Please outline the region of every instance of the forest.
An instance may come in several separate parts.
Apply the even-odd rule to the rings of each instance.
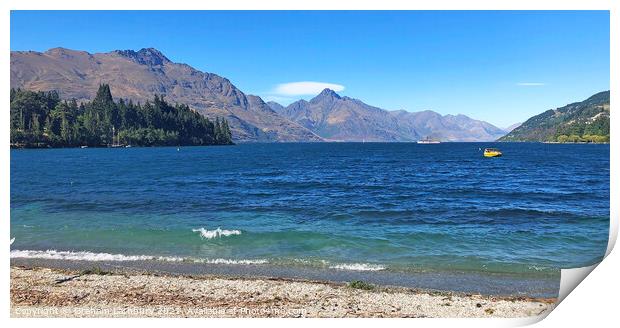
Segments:
[[[121,99],[115,102],[112,96],[109,85],[103,84],[99,88],[94,99],[89,102],[79,104],[76,100],[61,100],[57,91],[37,92],[11,88],[10,99],[10,133],[11,147],[24,148],[73,147],[167,146],[232,145],[232,137],[228,122],[224,119],[216,118],[215,123],[183,104],[169,105],[162,96],[155,95],[152,101],[141,104]]]

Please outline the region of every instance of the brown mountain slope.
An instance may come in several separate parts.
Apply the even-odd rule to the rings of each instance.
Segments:
[[[507,133],[504,130],[484,121],[476,120],[462,114],[454,115],[443,115],[429,110],[417,112],[408,112],[401,110],[389,112],[393,115],[398,118],[401,129],[416,131],[420,135],[433,139],[444,141],[474,142],[481,141],[493,141]]]
[[[379,108],[368,105],[356,99],[340,96],[330,89],[326,89],[309,101],[301,100],[293,103],[285,108],[281,109],[280,113],[328,140],[339,141],[412,141],[418,139],[415,131],[404,133],[398,129],[398,120],[388,112]]]
[[[187,104],[192,108],[211,118],[226,117],[230,123],[234,139],[238,141],[318,141],[322,139],[309,130],[277,114],[259,98],[254,96],[247,96],[233,85],[229,80],[215,74],[199,71],[186,64],[174,63],[157,50],[150,48],[138,51],[126,50],[91,54],[87,52],[58,48],[54,48],[42,53],[30,51],[26,52],[11,51],[11,87],[45,91],[57,90],[63,98],[75,98],[79,100],[90,100],[95,94],[100,83],[106,83],[110,85],[112,93],[116,97],[142,102],[149,100],[156,94],[165,95],[168,101]]]
[[[463,115],[441,115],[432,111],[408,112],[403,110],[397,111],[389,111],[366,104],[360,100],[347,97],[342,97],[330,89],[325,89],[317,96],[309,101],[301,100],[284,107],[276,103],[270,103],[272,109],[318,134],[327,140],[342,141],[414,141],[428,137],[444,141],[493,141],[505,134],[506,132],[486,122],[473,119]]]

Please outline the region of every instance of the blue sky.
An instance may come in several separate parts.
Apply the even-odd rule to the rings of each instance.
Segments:
[[[12,11],[11,16],[11,50],[28,50],[43,51],[58,46],[92,52],[106,52],[119,49],[157,48],[173,61],[186,63],[198,69],[227,77],[244,92],[286,104],[301,98],[308,99],[326,82],[340,93],[389,110],[404,109],[410,111],[433,110],[443,114],[463,114],[504,127],[546,110],[584,99],[597,92],[610,89],[609,15],[607,11],[541,12],[419,12],[375,12],[199,12],[156,12]]]

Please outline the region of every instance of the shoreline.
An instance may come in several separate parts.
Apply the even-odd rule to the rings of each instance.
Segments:
[[[174,276],[213,276],[228,279],[286,279],[316,281],[344,284],[354,281],[363,281],[377,286],[414,289],[420,291],[477,294],[496,297],[556,298],[559,287],[559,274],[544,278],[502,273],[444,272],[435,271],[423,272],[403,272],[387,270],[362,270],[323,268],[300,265],[291,266],[266,263],[208,263],[177,261],[147,260],[127,260],[123,261],[105,260],[90,260],[56,259],[29,257],[15,257],[10,260],[11,266],[20,266],[30,268],[40,267],[54,269],[79,271],[97,267],[107,271],[137,273],[158,274]]]
[[[195,145],[152,145],[148,146],[140,145],[122,145],[117,147],[105,145],[95,146],[51,146],[47,145],[37,146],[10,145],[10,150],[35,149],[90,149],[125,148],[159,148],[198,147],[225,146],[232,146],[252,144],[339,144],[344,144],[348,143],[357,144],[363,144],[367,143],[372,144],[421,144],[417,141],[337,141],[333,140],[319,141],[273,141],[269,142],[249,141],[242,141],[238,140],[230,144],[217,144]],[[611,142],[567,142],[545,141],[501,141],[495,140],[493,141],[440,141],[439,144],[450,144],[459,143],[463,144],[500,143],[504,144],[511,143],[528,143],[551,144],[586,144],[607,145]]]
[[[52,146],[48,145],[36,146],[31,146],[17,145],[11,144],[10,147],[11,150],[40,149],[101,149],[131,148],[168,148],[191,147],[200,147],[223,146],[234,146],[238,144],[232,143],[230,144],[216,144],[194,145],[152,145],[148,146],[144,145],[137,145],[125,144],[117,146],[106,145],[92,146],[83,145],[77,146]]]
[[[478,294],[422,290],[402,287],[385,287],[366,284],[351,284],[303,279],[255,277],[238,277],[207,275],[178,275],[123,269],[109,271],[97,269],[84,270],[49,268],[41,266],[19,266],[11,263],[11,317],[514,317],[528,317],[541,315],[553,309],[556,298],[508,297],[486,296]]]

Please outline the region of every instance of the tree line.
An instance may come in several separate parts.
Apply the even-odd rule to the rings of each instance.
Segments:
[[[171,105],[166,102],[163,96],[154,96],[153,100],[142,105],[120,99],[117,103],[113,99],[109,85],[103,84],[99,88],[94,99],[89,102],[78,104],[76,100],[61,100],[57,91],[37,92],[11,88],[10,103],[11,147],[66,147],[85,146],[100,147],[125,145],[146,146],[226,145],[233,144],[229,123],[224,119],[216,118],[215,123],[183,104]]]
[[[560,142],[582,142],[605,143],[610,141],[610,120],[608,116],[601,115],[592,121],[582,121],[574,122],[571,124],[567,124],[559,127],[555,135],[555,141]]]

